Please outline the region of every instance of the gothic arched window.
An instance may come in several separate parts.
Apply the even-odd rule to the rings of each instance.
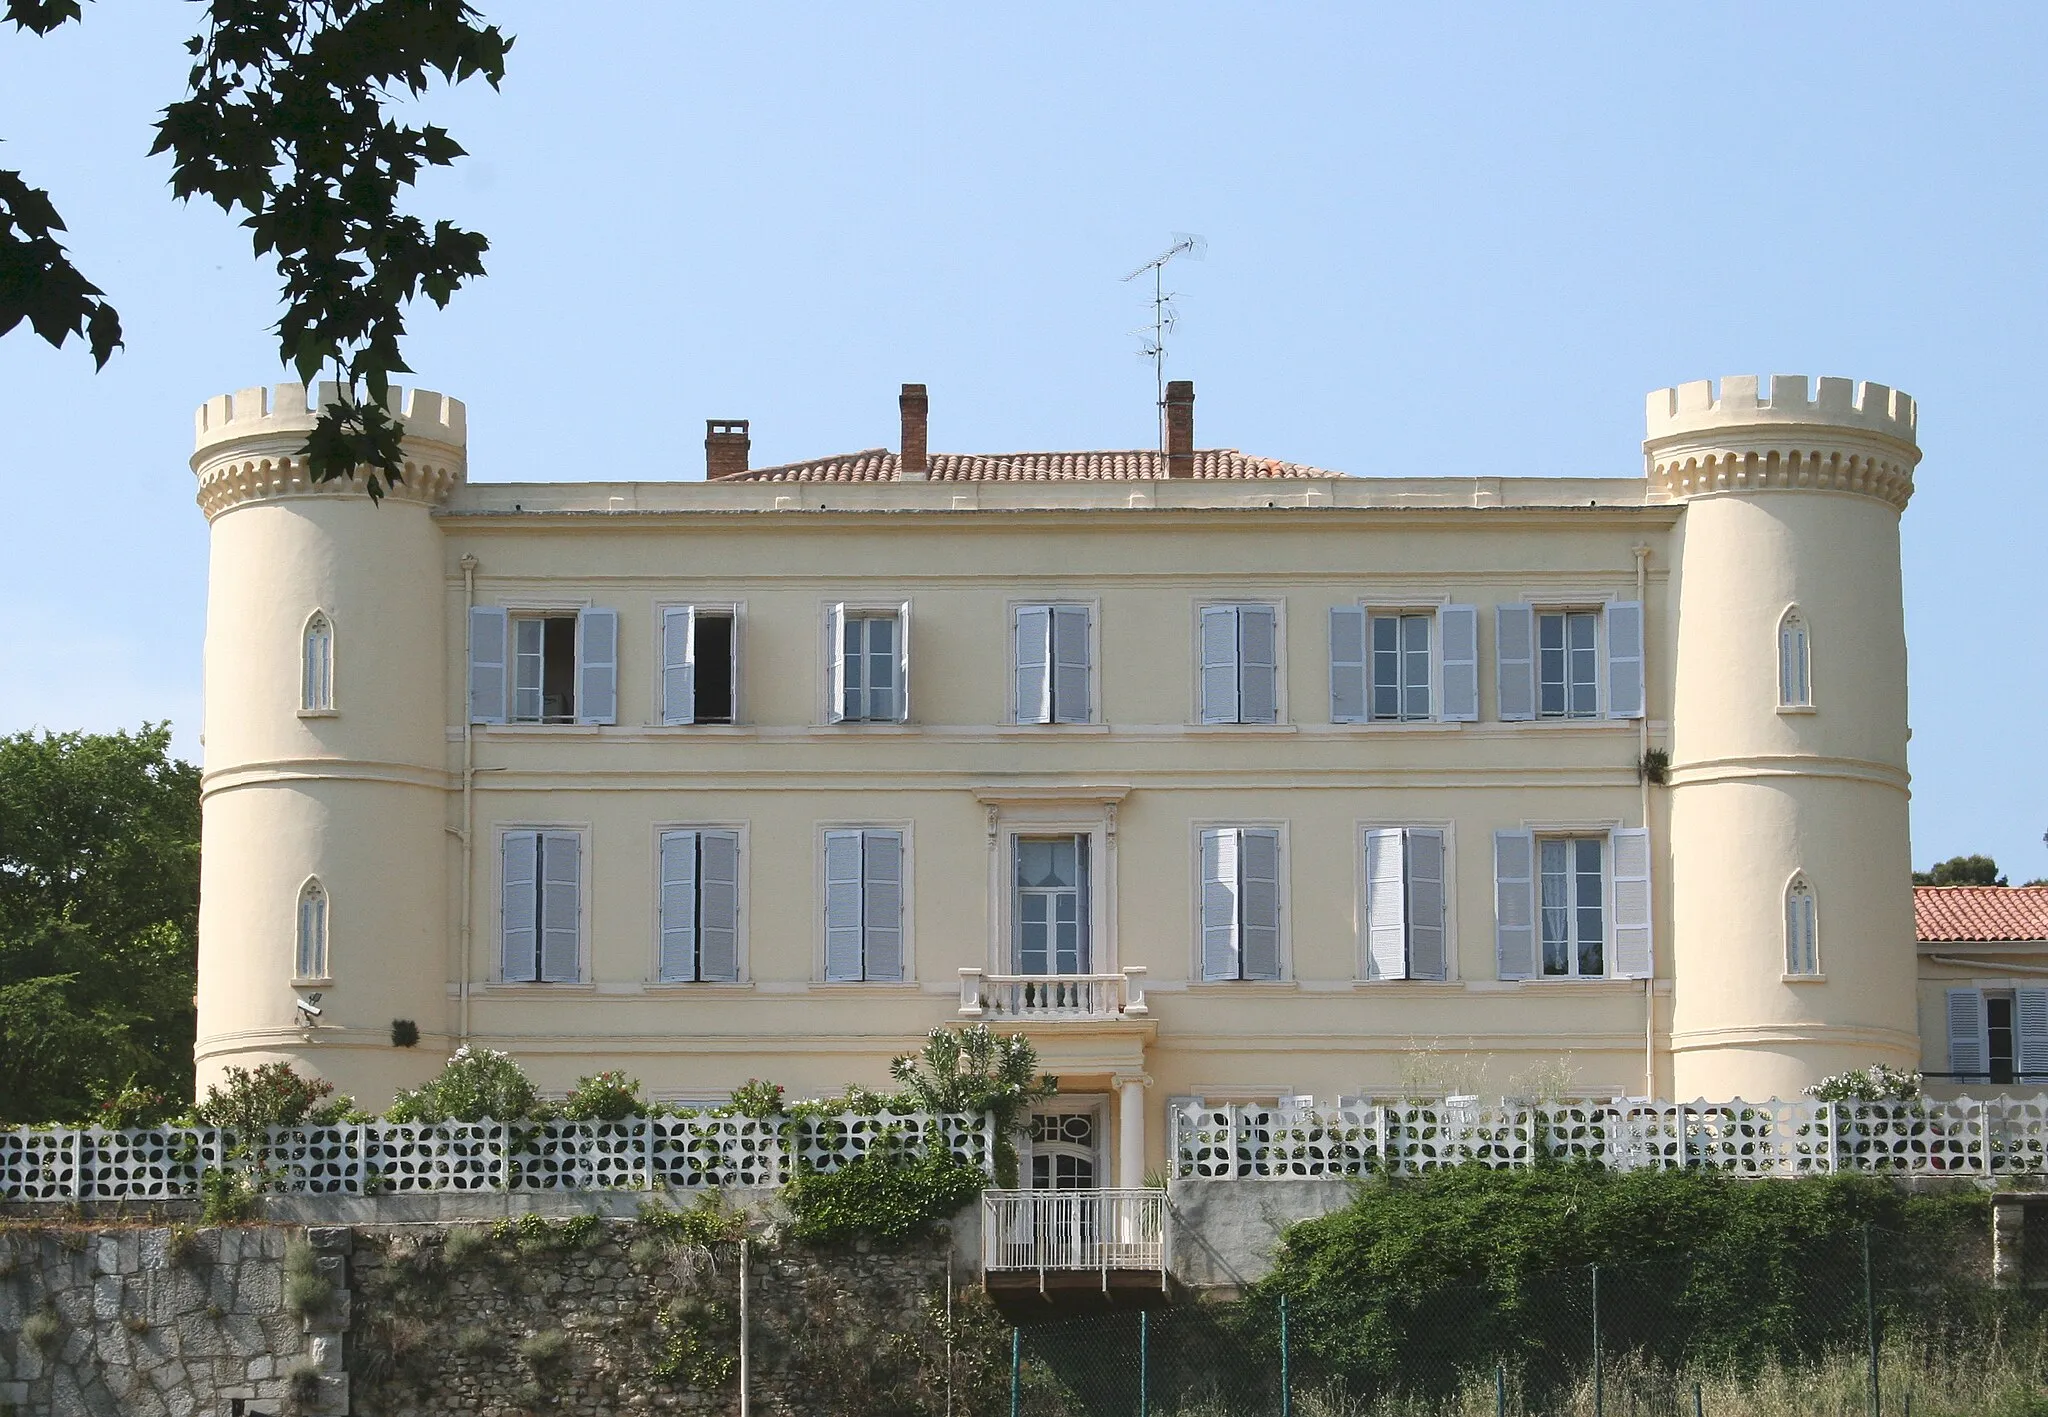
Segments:
[[[1820,973],[1818,950],[1817,910],[1814,892],[1802,873],[1795,873],[1787,887],[1785,900],[1786,938],[1786,974],[1798,976],[1814,976]]]
[[[328,897],[318,878],[309,878],[302,887],[298,899],[296,938],[295,973],[297,978],[311,980],[328,978]]]
[[[333,708],[333,630],[331,622],[324,612],[316,611],[306,622],[303,638],[302,657],[302,712],[331,712]]]
[[[1786,612],[1779,624],[1780,707],[1811,707],[1813,702],[1810,669],[1810,645],[1807,624],[1795,608]]]

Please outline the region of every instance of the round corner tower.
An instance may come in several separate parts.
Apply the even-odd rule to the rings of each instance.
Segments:
[[[1674,989],[1672,1039],[1674,1097],[1792,1097],[1825,1074],[1880,1062],[1916,1067],[1915,965],[1909,831],[1907,688],[1899,523],[1919,457],[1914,400],[1883,385],[1831,378],[1774,375],[1764,398],[1754,375],[1686,384],[1649,395],[1645,455],[1652,494],[1686,504],[1677,559],[1676,642],[1670,804]]]
[[[228,1068],[284,1059],[378,1105],[439,1060],[433,1049],[393,1049],[392,1020],[413,1019],[427,1038],[444,1033],[448,966],[445,552],[431,513],[466,476],[466,420],[462,403],[421,389],[391,399],[404,431],[405,478],[374,502],[359,478],[311,483],[302,452],[318,410],[337,396],[325,383],[312,409],[300,384],[214,397],[196,412],[197,499],[210,524],[209,593],[204,658],[204,756],[197,1080],[202,1091]],[[317,1016],[299,1008],[317,992]]]

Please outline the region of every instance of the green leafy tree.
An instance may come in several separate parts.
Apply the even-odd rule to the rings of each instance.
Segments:
[[[442,219],[431,226],[398,206],[424,167],[451,165],[464,151],[442,127],[397,123],[390,111],[403,97],[419,98],[436,78],[451,85],[478,75],[497,88],[512,41],[463,0],[207,0],[203,31],[186,44],[194,58],[187,95],[164,109],[150,153],[171,155],[176,198],[204,197],[242,218],[257,258],[275,258],[286,309],[276,328],[282,357],[309,384],[327,368],[347,394],[322,408],[304,453],[314,481],[363,476],[373,499],[402,479],[400,429],[385,407],[391,375],[409,371],[400,352],[406,304],[423,295],[443,307],[463,283],[482,274],[486,238]],[[29,185],[19,171],[0,170],[0,336],[24,322],[55,347],[81,335],[101,367],[123,342],[119,317],[103,292],[78,271],[56,235],[66,229],[47,192]],[[82,18],[81,0],[0,0],[0,17],[37,36]]]
[[[1912,879],[1915,885],[1940,886],[1964,885],[1973,886],[2007,886],[2009,881],[1999,872],[1996,862],[1991,856],[1981,855],[1955,856],[1939,863],[1926,872],[1915,872]]]
[[[169,756],[169,728],[155,724],[132,734],[24,733],[0,737],[0,1052],[0,1121],[85,1120],[103,1101],[136,1089],[178,1099],[192,1096],[200,813],[198,769]]]

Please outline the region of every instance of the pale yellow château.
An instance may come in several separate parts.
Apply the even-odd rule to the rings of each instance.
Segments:
[[[374,1106],[432,1074],[461,1041],[510,1051],[553,1093],[600,1069],[624,1069],[662,1099],[714,1101],[753,1077],[811,1096],[888,1083],[888,1062],[936,1026],[975,1022],[1030,1035],[1064,1097],[1032,1130],[1032,1184],[1132,1184],[1163,1160],[1168,1100],[1476,1091],[1763,1099],[1872,1062],[1918,1067],[1899,524],[1918,458],[1914,401],[1879,384],[1785,376],[1690,383],[1651,394],[1640,476],[1527,476],[1524,449],[1495,477],[1355,477],[1193,445],[1191,387],[1169,393],[1165,451],[975,455],[927,453],[924,388],[905,386],[899,448],[751,469],[745,422],[709,424],[706,480],[471,483],[462,403],[424,390],[400,396],[407,476],[379,505],[355,481],[310,485],[300,455],[312,418],[302,386],[248,389],[201,407],[193,465],[210,530],[198,1064],[202,1087],[228,1067],[284,1058]]]

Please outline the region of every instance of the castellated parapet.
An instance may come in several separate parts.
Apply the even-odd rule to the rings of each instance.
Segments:
[[[208,518],[250,500],[291,495],[364,495],[361,479],[339,479],[316,484],[308,476],[301,452],[322,408],[347,396],[337,383],[325,380],[316,386],[316,399],[309,405],[306,386],[297,382],[258,386],[211,398],[195,412],[195,451],[190,462],[199,479],[198,500]],[[388,489],[394,498],[436,505],[443,503],[466,476],[466,407],[461,401],[433,391],[391,387],[386,406],[405,431],[404,479]]]
[[[1740,490],[1795,489],[1847,492],[1874,497],[1902,510],[1912,494],[1912,473],[1919,460],[1916,401],[1908,394],[1874,382],[1824,376],[1812,384],[1805,375],[1772,375],[1765,398],[1758,375],[1724,376],[1717,395],[1712,381],[1700,380],[1654,391],[1647,396],[1645,458],[1653,492],[1676,499]]]

